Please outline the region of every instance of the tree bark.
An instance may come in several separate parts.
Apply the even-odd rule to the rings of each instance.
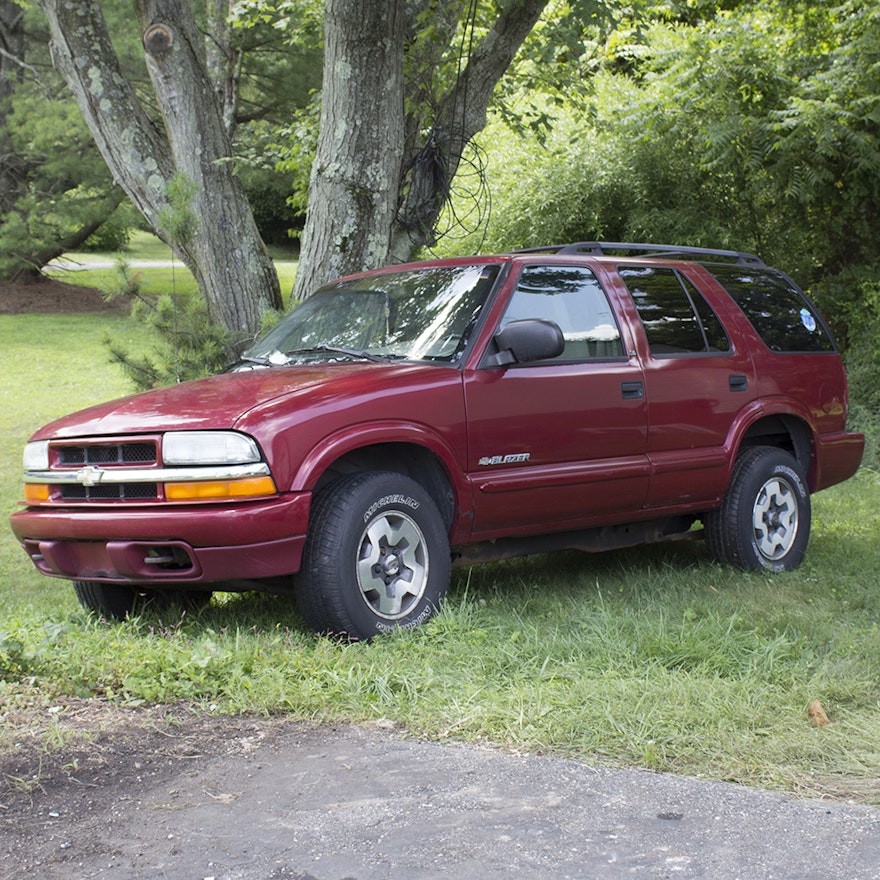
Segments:
[[[212,320],[225,326],[234,336],[251,337],[259,331],[262,312],[282,306],[276,271],[257,231],[252,215],[231,163],[232,150],[203,60],[203,48],[187,0],[135,0],[136,11],[143,30],[148,70],[162,115],[162,126],[150,119],[123,75],[98,0],[38,0],[49,20],[53,61],[70,86],[109,169],[150,224],[194,274]],[[191,192],[185,208],[169,200],[169,188],[183,179]],[[171,224],[185,210],[191,222]]]
[[[450,186],[469,141],[485,126],[487,110],[495,87],[545,8],[548,0],[516,0],[503,4],[493,24],[474,49],[454,84],[445,95],[434,96],[429,129],[425,132],[422,113],[403,110],[426,96],[407,94],[403,75],[404,51],[419,52],[425,48],[416,37],[420,15],[429,7],[424,0],[326,0],[324,86],[319,144],[309,189],[309,207],[294,295],[297,300],[306,297],[330,278],[391,262],[407,261],[418,247],[433,242],[433,230],[450,193]],[[467,17],[471,4],[443,5],[434,15],[433,45],[442,45],[444,33],[452,43],[457,21]]]
[[[504,7],[490,29],[473,50],[459,79],[440,101],[434,123],[424,143],[428,147],[431,161],[418,166],[409,156],[403,159],[413,169],[405,182],[407,189],[401,193],[401,208],[392,231],[390,258],[396,260],[409,259],[416,248],[434,243],[434,228],[449,197],[451,185],[469,143],[486,125],[488,108],[496,86],[510,66],[518,50],[537,22],[547,4],[547,0],[517,0]],[[413,199],[416,216],[407,216],[406,205],[415,190],[417,198]],[[409,132],[410,140],[418,140],[418,132]]]
[[[216,95],[227,136],[231,139],[235,131],[242,60],[242,51],[233,47],[232,34],[232,25],[230,21],[232,0],[207,0],[207,33],[205,38],[207,71]]]
[[[400,155],[404,137],[403,50],[404,0],[326,0],[323,92],[319,139],[309,187],[309,206],[293,297],[296,301],[306,297],[328,279],[380,265],[388,258],[399,187]]]

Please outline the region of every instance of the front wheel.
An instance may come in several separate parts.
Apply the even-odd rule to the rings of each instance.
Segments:
[[[705,517],[706,538],[709,550],[714,559],[749,570],[790,571],[801,563],[808,542],[811,522],[811,505],[801,467],[791,454],[774,447],[753,447],[742,452],[735,464],[730,485],[720,507]]]
[[[183,611],[194,613],[207,606],[213,594],[209,591],[177,590],[157,590],[142,591],[132,586],[94,581],[73,581],[74,591],[81,605],[101,617],[111,620],[124,620],[141,611],[149,605],[164,610],[176,605]]]
[[[130,586],[112,584],[96,581],[73,581],[75,593],[81,605],[101,617],[114,620],[123,620],[135,613],[135,609],[139,607],[141,596],[137,590]]]
[[[318,632],[366,640],[381,633],[422,624],[436,612],[448,589],[450,573],[450,550],[445,526],[433,499],[420,484],[405,476],[387,471],[348,475],[330,486],[316,498],[296,590],[299,609],[310,626]]]

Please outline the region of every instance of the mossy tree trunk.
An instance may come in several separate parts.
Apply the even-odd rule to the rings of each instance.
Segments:
[[[547,4],[547,0],[511,0],[500,5],[496,18],[480,37],[468,41],[460,35],[473,30],[471,1],[461,0],[432,6],[425,0],[326,0],[324,75],[320,132],[309,190],[309,208],[293,297],[301,300],[332,277],[409,259],[417,248],[432,243],[437,220],[449,196],[451,182],[471,139],[485,126],[487,109],[495,88]],[[437,88],[435,71],[459,45],[468,47],[455,80]]]
[[[99,1],[90,0],[38,0],[50,23],[52,59],[74,94],[105,161],[120,184],[157,233],[194,274],[212,320],[228,329],[233,337],[248,338],[259,332],[262,312],[282,306],[276,271],[259,235],[242,188],[233,170],[231,145],[217,96],[206,68],[204,47],[187,0],[135,0],[135,8],[144,36],[145,57],[161,118],[151,119],[123,74],[108,33]]]

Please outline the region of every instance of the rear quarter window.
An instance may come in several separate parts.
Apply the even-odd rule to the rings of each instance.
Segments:
[[[711,267],[707,268],[727,291],[768,347],[774,352],[797,353],[832,352],[836,350],[833,339],[815,308],[795,285],[783,275],[773,270],[762,270],[737,266]]]

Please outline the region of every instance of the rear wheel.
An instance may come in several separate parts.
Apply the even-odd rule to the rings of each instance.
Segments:
[[[448,589],[450,570],[450,552],[445,526],[433,499],[422,486],[406,476],[388,471],[349,475],[328,487],[315,501],[301,571],[297,579],[297,600],[301,612],[310,626],[320,633],[344,635],[353,639],[367,639],[396,628],[417,626],[434,615]]]
[[[785,451],[774,447],[755,447],[744,450],[735,464],[730,486],[719,508],[706,515],[705,522],[707,546],[714,559],[751,570],[787,571],[794,569],[802,560],[808,543],[811,521],[810,499],[800,466],[794,457]]]

